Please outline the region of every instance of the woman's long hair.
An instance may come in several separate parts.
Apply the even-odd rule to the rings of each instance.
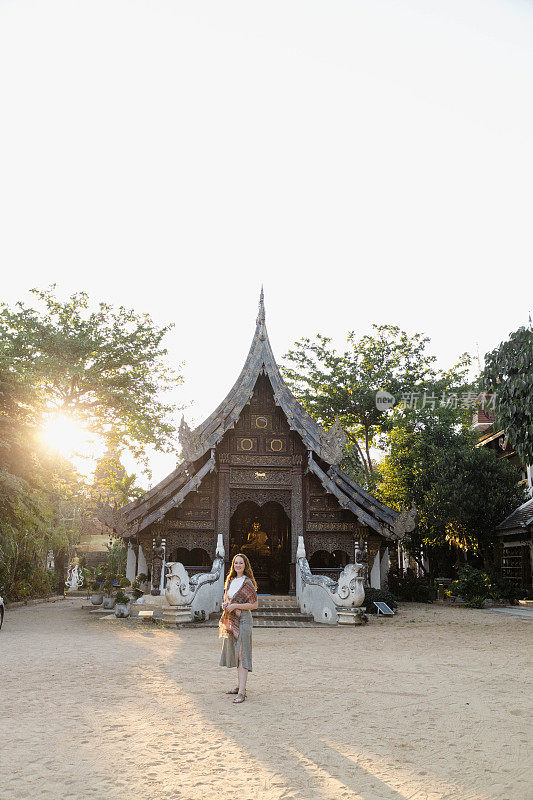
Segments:
[[[224,591],[228,588],[230,581],[237,576],[234,564],[236,558],[240,557],[244,560],[245,566],[243,574],[251,579],[255,589],[257,592],[257,585],[250,562],[246,554],[240,553],[236,553],[233,557],[230,569],[227,576],[224,586]]]

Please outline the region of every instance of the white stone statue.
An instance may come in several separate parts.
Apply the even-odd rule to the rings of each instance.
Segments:
[[[65,587],[66,585],[68,591],[75,591],[82,588],[84,582],[84,578],[79,564],[72,564],[68,569],[67,574],[67,578],[65,582]]]
[[[341,572],[337,581],[332,580],[329,576],[312,574],[306,556],[304,539],[301,534],[298,539],[296,579],[296,593],[298,602],[303,612],[312,614],[317,622],[361,625],[368,620],[361,608],[365,598],[364,581],[366,569],[365,553],[360,543],[355,546],[355,563],[348,563]]]
[[[364,566],[361,564],[348,563],[340,574],[337,583],[336,591],[332,591],[331,594],[336,606],[357,608],[362,605],[365,597],[364,584]]]
[[[167,583],[165,591],[166,601],[172,606],[177,606],[190,605],[194,596],[194,591],[191,591],[189,580],[189,576],[184,566],[181,562],[167,562]]]

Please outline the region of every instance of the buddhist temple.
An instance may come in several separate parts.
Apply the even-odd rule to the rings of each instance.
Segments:
[[[182,463],[160,483],[124,508],[125,536],[129,542],[128,571],[131,576],[143,572],[150,575],[153,549],[164,547],[164,561],[183,563],[189,575],[209,570],[215,557],[218,535],[222,536],[226,568],[236,552],[248,553],[261,591],[270,594],[294,594],[298,541],[302,536],[310,568],[334,578],[354,557],[354,547],[364,547],[368,556],[368,582],[378,588],[385,582],[389,566],[389,546],[395,538],[393,527],[397,514],[358,485],[340,467],[346,437],[338,424],[327,431],[309,415],[288,388],[275,361],[266,328],[264,298],[261,290],[255,333],[241,373],[226,397],[204,422],[192,431],[182,419],[180,434]]]

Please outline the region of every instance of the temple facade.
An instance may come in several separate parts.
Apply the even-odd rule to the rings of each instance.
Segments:
[[[239,377],[225,399],[201,425],[191,431],[183,419],[179,430],[183,462],[160,483],[123,509],[124,535],[128,542],[128,578],[144,572],[150,576],[152,595],[164,590],[165,570],[160,568],[162,552],[164,562],[182,562],[190,575],[209,570],[215,557],[218,534],[222,536],[227,567],[236,552],[248,553],[261,592],[273,594],[295,594],[295,570],[298,539],[302,535],[311,569],[335,578],[346,564],[354,561],[354,549],[359,542],[368,554],[368,583],[378,588],[384,584],[389,566],[389,552],[396,552],[394,526],[397,514],[351,480],[338,465],[343,456],[345,437],[339,425],[326,431],[310,417],[289,390],[276,363],[266,329],[263,291],[251,347]]]

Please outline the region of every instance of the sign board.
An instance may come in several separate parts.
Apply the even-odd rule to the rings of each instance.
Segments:
[[[384,615],[394,615],[394,613],[387,604],[381,601],[376,602],[375,600],[374,603],[378,610],[378,617],[380,613]]]

